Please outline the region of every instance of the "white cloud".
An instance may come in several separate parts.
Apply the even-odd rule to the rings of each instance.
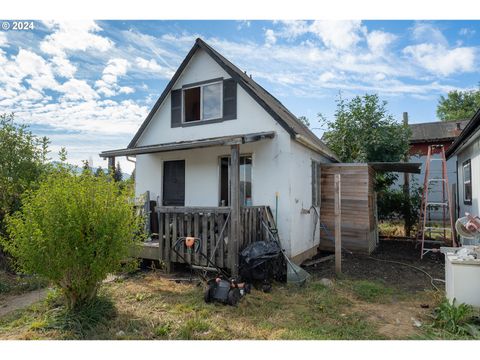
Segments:
[[[360,41],[361,37],[362,26],[360,20],[342,21],[316,20],[309,26],[309,31],[317,35],[322,41],[326,47],[343,50],[349,49],[355,46]]]
[[[471,36],[475,35],[476,31],[476,30],[469,28],[461,28],[459,31],[459,35],[464,36],[470,37]]]
[[[323,73],[319,76],[319,81],[322,82],[328,82],[336,78],[335,74],[334,73],[330,71],[327,71]]]
[[[267,29],[265,32],[265,42],[266,46],[271,46],[275,44],[277,39],[276,38],[274,31],[271,29]]]
[[[98,89],[98,92],[103,94],[108,97],[115,96],[117,92],[122,88],[117,84],[118,80],[118,77],[123,76],[127,73],[128,68],[130,67],[130,63],[125,59],[118,58],[114,58],[109,60],[106,66],[103,71],[101,80],[96,81],[95,85]]]
[[[8,46],[7,35],[5,32],[0,32],[0,47],[4,47]]]
[[[58,88],[58,83],[55,79],[50,64],[40,56],[30,50],[20,49],[18,53],[14,58],[14,62],[10,62],[6,67],[4,72],[10,76],[19,86],[21,82],[24,78],[26,82],[30,84],[31,88],[40,91],[44,89],[52,89],[54,90]]]
[[[136,63],[139,68],[147,70],[154,72],[162,72],[163,70],[162,66],[159,65],[155,59],[146,60],[146,59],[139,57],[136,58]]]
[[[65,21],[59,22],[56,21],[44,23],[54,32],[44,38],[40,45],[41,50],[47,54],[61,56],[65,57],[67,51],[83,51],[92,50],[104,52],[112,48],[114,44],[113,41],[96,33],[102,30],[94,21]]]
[[[54,66],[53,68],[56,74],[63,77],[68,78],[73,78],[76,71],[77,71],[77,67],[72,64],[67,58],[60,56],[54,56],[51,60],[51,61]]]
[[[366,37],[368,46],[371,52],[375,54],[383,54],[386,49],[396,38],[396,36],[392,34],[387,32],[380,31],[374,30],[376,31],[369,32]]]
[[[446,76],[459,72],[470,72],[474,70],[475,58],[476,52],[474,48],[468,47],[459,47],[451,49],[439,44],[423,43],[423,44],[407,46],[403,51],[403,53],[411,57],[417,64],[435,75]]]
[[[287,38],[288,39],[294,39],[310,31],[307,21],[301,20],[285,20],[280,22],[283,26],[283,29],[281,30],[282,36]]]
[[[59,87],[59,91],[64,92],[63,100],[75,100],[88,101],[99,98],[99,96],[90,86],[85,80],[70,79]]]
[[[440,44],[444,46],[448,46],[448,41],[440,30],[436,27],[429,23],[417,22],[412,30],[412,34],[414,39],[419,42],[424,43],[429,43]]]
[[[135,92],[135,91],[132,87],[124,86],[119,88],[119,93],[130,94]]]

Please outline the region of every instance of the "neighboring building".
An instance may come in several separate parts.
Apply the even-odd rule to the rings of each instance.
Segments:
[[[457,209],[459,217],[463,217],[466,211],[474,215],[480,215],[479,203],[480,189],[480,109],[479,109],[456,139],[447,152],[447,156],[449,160],[456,159],[457,175]]]
[[[195,233],[204,239],[205,251],[210,254],[217,243],[223,221],[231,221],[231,231],[219,245],[229,247],[229,268],[233,258],[230,238],[235,240],[237,212],[237,191],[242,210],[240,234],[244,240],[240,247],[263,233],[263,217],[254,206],[269,206],[277,221],[281,241],[288,255],[297,262],[316,254],[320,233],[320,223],[317,218],[320,202],[320,163],[337,162],[337,158],[322,141],[318,138],[274,97],[238,68],[202,40],[198,39],[126,149],[106,151],[100,155],[114,164],[116,156],[136,156],[136,195],[149,192],[151,200],[156,200],[161,212],[165,212],[159,231],[161,242],[182,233],[177,228],[192,226],[190,234]],[[160,245],[160,258],[171,262],[170,246],[174,243],[167,243],[164,248]],[[190,223],[186,220],[172,222],[172,218],[183,218],[188,211],[193,211]],[[230,210],[232,214],[217,223],[216,217]],[[247,242],[249,227],[255,228],[253,234]]]
[[[415,186],[423,186],[428,148],[429,145],[444,145],[446,152],[461,132],[468,122],[468,120],[460,120],[462,121],[440,122],[434,122],[409,124],[412,134],[410,139],[409,162],[421,163],[421,174],[413,174],[409,175],[411,188]],[[447,161],[447,173],[450,190],[456,183],[456,159],[452,158]],[[431,177],[441,177],[442,173],[441,166],[441,161],[432,161],[430,164],[430,171]],[[433,202],[441,202],[442,195],[440,191],[431,191],[428,198]],[[404,182],[404,176],[400,174],[396,185],[401,188]],[[441,215],[440,212],[432,212],[432,217],[439,219]],[[432,156],[438,158],[440,154],[436,153]]]

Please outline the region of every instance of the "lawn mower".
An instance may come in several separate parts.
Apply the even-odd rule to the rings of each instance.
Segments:
[[[226,271],[219,267],[208,258],[208,256],[200,251],[202,239],[197,237],[182,237],[177,240],[172,249],[177,255],[180,258],[190,267],[191,271],[196,273],[203,281],[206,287],[204,294],[204,299],[206,303],[217,302],[234,306],[236,306],[242,297],[249,293],[251,288],[250,284],[238,281],[238,279],[230,276]],[[207,270],[201,271],[196,267],[191,262],[187,261],[180,250],[181,247],[191,254],[198,254],[206,260],[207,266],[211,266],[218,274],[215,278],[207,278],[206,274]]]

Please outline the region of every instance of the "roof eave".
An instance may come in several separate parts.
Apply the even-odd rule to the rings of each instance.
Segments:
[[[479,108],[468,123],[460,134],[452,144],[446,152],[446,157],[448,159],[455,155],[460,151],[464,144],[470,140],[470,139],[475,133],[480,125],[480,108]]]

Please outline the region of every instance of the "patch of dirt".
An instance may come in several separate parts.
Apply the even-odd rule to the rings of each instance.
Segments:
[[[387,260],[400,262],[420,268],[430,274],[433,278],[444,280],[445,275],[443,254],[439,253],[428,253],[421,261],[419,248],[415,248],[415,244],[411,242],[392,240],[382,240],[377,248],[370,256],[355,254],[350,254],[344,250],[342,257],[342,272],[347,278],[380,281],[389,286],[395,287],[401,290],[413,293],[420,291],[432,289],[431,280],[427,275],[413,268],[400,264],[381,261],[379,260]],[[323,278],[331,278],[335,276],[334,269],[334,259],[305,268],[308,272],[316,277]],[[435,281],[435,285],[440,289],[444,289],[444,283]],[[322,253],[318,256],[324,256],[329,254]]]
[[[46,289],[40,289],[19,295],[12,295],[4,297],[0,302],[0,316],[2,316],[13,311],[32,305],[32,304],[41,300],[45,298],[48,290]]]
[[[414,324],[423,325],[423,320],[432,309],[422,309],[419,304],[414,302],[398,302],[396,303],[383,304],[363,303],[355,303],[352,310],[366,315],[368,321],[377,324],[377,331],[381,334],[389,338],[396,339],[400,338],[405,339],[418,333],[420,329]]]

